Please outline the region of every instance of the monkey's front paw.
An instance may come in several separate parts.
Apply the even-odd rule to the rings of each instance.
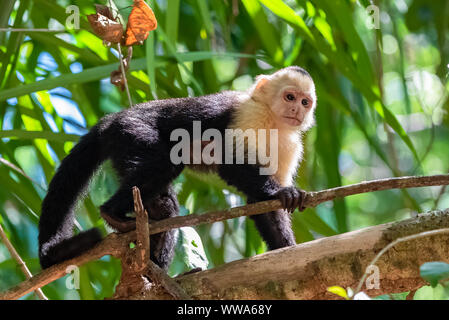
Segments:
[[[298,207],[301,212],[305,209],[304,205],[305,195],[306,197],[306,192],[300,189],[293,187],[284,187],[274,194],[274,198],[280,200],[284,209],[291,213]]]

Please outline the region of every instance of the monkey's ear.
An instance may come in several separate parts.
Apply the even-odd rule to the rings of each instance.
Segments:
[[[252,91],[252,95],[255,99],[255,97],[259,97],[262,98],[266,92],[266,88],[267,88],[270,81],[270,79],[265,75],[260,75],[256,77],[256,81]]]
[[[263,91],[263,88],[268,84],[269,80],[267,77],[263,76],[260,76],[256,78],[257,83],[256,84],[255,91]]]

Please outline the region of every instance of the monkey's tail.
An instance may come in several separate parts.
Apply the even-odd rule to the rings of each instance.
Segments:
[[[79,196],[83,191],[87,185],[91,177],[99,166],[106,158],[101,148],[99,129],[96,125],[85,135],[80,140],[71,151],[69,155],[63,159],[49,186],[47,194],[43,201],[41,215],[39,223],[39,257],[42,268],[47,268],[52,265],[77,256],[92,247],[102,239],[101,232],[96,228],[82,232],[73,237],[74,215],[74,208]]]

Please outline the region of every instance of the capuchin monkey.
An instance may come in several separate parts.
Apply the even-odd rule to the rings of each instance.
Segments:
[[[172,147],[177,143],[171,139],[171,133],[177,129],[183,129],[192,134],[193,121],[200,121],[202,130],[215,129],[225,136],[225,129],[277,130],[277,144],[270,154],[277,151],[278,161],[277,168],[272,175],[261,174],[260,169],[266,166],[259,163],[228,163],[223,160],[220,164],[191,166],[195,169],[214,171],[226,182],[245,194],[249,203],[279,198],[284,209],[251,217],[264,240],[271,250],[296,244],[294,235],[291,228],[290,215],[296,208],[303,210],[304,192],[294,186],[294,180],[298,165],[302,159],[303,148],[301,135],[313,125],[316,98],[314,82],[308,72],[296,65],[279,70],[271,75],[258,76],[253,86],[245,92],[227,91],[206,96],[158,100],[136,105],[129,109],[103,117],[77,144],[61,163],[49,186],[48,192],[42,204],[42,211],[39,223],[39,255],[41,266],[46,269],[52,265],[77,256],[95,245],[102,237],[98,229],[88,230],[73,236],[74,210],[77,201],[94,173],[105,160],[110,159],[120,179],[120,186],[113,196],[100,207],[101,216],[112,228],[120,232],[126,232],[135,228],[135,219],[128,216],[133,210],[132,186],[136,186],[140,189],[144,206],[148,211],[150,220],[159,220],[177,216],[179,205],[171,183],[183,170],[186,164],[182,163],[174,164],[170,157]],[[174,255],[175,229],[151,236],[151,259],[162,268],[167,269]],[[247,138],[246,147],[271,149],[262,143],[255,144]]]

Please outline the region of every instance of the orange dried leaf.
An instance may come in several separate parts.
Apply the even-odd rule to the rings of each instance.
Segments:
[[[125,40],[126,38],[125,45],[130,46],[136,44],[141,44],[148,36],[150,31],[157,29],[157,21],[153,12],[153,11],[145,1],[141,0],[134,0],[133,8],[129,16],[127,26]]]

